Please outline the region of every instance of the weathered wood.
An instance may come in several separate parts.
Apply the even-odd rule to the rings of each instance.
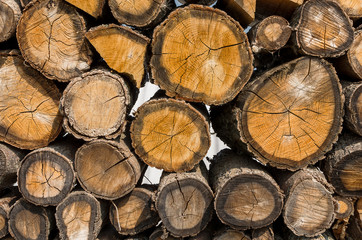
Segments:
[[[233,229],[223,229],[225,230],[220,230],[214,234],[213,240],[229,240],[233,239],[244,240],[251,240],[251,238],[243,232],[242,231],[238,231]]]
[[[15,35],[16,27],[21,15],[21,10],[18,2],[14,0],[1,0],[0,3],[0,43],[5,41],[11,38],[11,37]]]
[[[94,17],[97,18],[102,15],[103,10],[105,2],[105,0],[65,0],[69,3],[80,9]]]
[[[178,0],[180,3],[185,4],[198,4],[205,5],[209,6],[215,3],[218,0]]]
[[[347,230],[348,236],[352,238],[353,239],[360,239],[360,238],[362,235],[362,198],[359,198],[356,202],[354,216],[353,216],[350,218]]]
[[[274,234],[273,227],[271,226],[267,227],[265,227],[258,229],[254,229],[252,232],[252,240],[274,240]]]
[[[343,81],[345,82],[342,82],[344,97],[345,95],[345,110],[344,123],[347,128],[357,134],[361,136],[362,136],[362,82],[360,83],[355,83]]]
[[[120,234],[125,235],[135,235],[145,230],[157,225],[160,220],[154,205],[153,198],[152,200],[155,189],[154,186],[141,186],[135,188],[131,193],[124,197],[113,201],[111,206],[110,211],[109,217],[112,224]]]
[[[50,233],[55,226],[54,222],[54,215],[51,210],[46,208],[34,205],[30,203],[23,199],[19,199],[18,201],[13,204],[10,210],[9,215],[9,231],[12,236],[17,240],[48,240]]]
[[[321,57],[337,57],[342,55],[350,48],[354,38],[354,34],[351,20],[348,17],[338,4],[329,0],[310,0],[305,2],[302,6],[298,8],[291,21],[291,27],[296,31],[293,31],[292,38],[297,49],[303,54]]]
[[[114,200],[124,196],[134,189],[141,175],[144,164],[139,161],[121,139],[119,142],[102,140],[94,140],[84,145],[77,150],[75,161],[75,169],[77,173],[77,179],[83,188],[90,193],[99,198],[110,200]]]
[[[337,143],[334,147],[332,151],[327,155],[325,162],[325,171],[326,175],[338,194],[342,196],[358,197],[362,196],[362,151],[362,146],[361,137],[355,135],[344,133],[340,138]]]
[[[155,231],[150,235],[149,240],[174,240],[183,239],[181,238],[177,238],[172,236],[168,233],[164,231],[160,226],[159,228],[155,229]]]
[[[294,173],[288,172],[282,172],[277,174],[276,178],[286,197],[283,213],[283,218],[286,225],[294,234],[298,236],[314,237],[323,233],[326,229],[330,228],[335,218],[335,211],[334,200],[332,195],[333,189],[331,185],[326,180],[322,172],[316,168],[308,168],[302,169]]]
[[[38,70],[48,78],[66,82],[86,71],[90,69],[91,59],[89,50],[84,36],[86,31],[86,28],[84,20],[74,7],[61,0],[48,0],[44,1],[36,0],[26,6],[19,21],[17,29],[17,38],[20,49],[24,58],[33,67]]]
[[[31,152],[25,156],[20,165],[18,173],[18,183],[19,189],[25,199],[36,205],[49,206],[56,206],[66,197],[73,188],[75,183],[75,175],[73,167],[74,158],[77,145],[70,142],[57,142],[47,147],[38,149]]]
[[[297,236],[292,233],[289,234],[288,239],[289,240],[335,240],[335,239],[330,231],[327,230],[327,231],[317,236],[313,237],[309,237]]]
[[[166,95],[191,101],[202,102],[209,105],[217,105],[225,103],[233,99],[249,79],[253,69],[252,64],[253,58],[247,37],[242,28],[237,22],[228,16],[221,10],[199,5],[190,5],[186,7],[177,9],[169,15],[168,19],[155,29],[153,37],[152,48],[151,68],[154,81],[161,89],[166,90]]]
[[[56,215],[55,213],[57,227],[58,227],[60,235],[60,239],[64,240],[67,239],[72,240],[85,239],[92,240],[96,238],[100,231],[106,212],[106,206],[90,194],[83,191],[74,191],[67,196],[56,208]]]
[[[256,0],[220,0],[218,1],[217,2],[216,7],[221,9],[225,11],[232,17],[238,21],[243,27],[246,27],[255,20]]]
[[[250,82],[242,91],[235,102],[228,106],[212,109],[211,116],[213,127],[220,138],[230,146],[238,150],[243,145],[240,139],[246,144],[249,151],[254,154],[256,158],[262,162],[277,167],[294,171],[324,158],[324,154],[330,150],[341,130],[343,107],[344,100],[338,78],[331,64],[318,58],[302,57],[268,71]]]
[[[184,237],[197,235],[201,231],[205,229],[212,216],[212,211],[213,193],[207,182],[207,171],[205,166],[202,161],[199,166],[197,166],[191,171],[183,173],[164,173],[160,181],[156,198],[156,208],[164,226],[173,236],[180,237]]]
[[[273,15],[273,16],[268,17],[259,22],[249,30],[248,35],[252,50],[254,53],[267,52],[274,52],[280,49],[286,44],[290,37],[292,31],[288,21],[284,18],[280,16]]]
[[[256,0],[256,7],[255,11],[258,18],[262,18],[268,16],[275,15],[279,15],[284,17],[289,20],[293,13],[297,8],[303,4],[304,0]]]
[[[117,20],[121,24],[125,24],[137,27],[146,28],[151,28],[155,26],[162,21],[165,16],[176,6],[173,0],[156,0],[158,1],[150,0],[137,0],[133,1],[121,0],[109,0],[108,3],[113,15]]]
[[[148,44],[151,40],[130,28],[116,25],[114,23],[109,25],[103,25],[92,28],[86,33],[86,37],[104,60],[110,68],[120,73],[125,74],[129,77],[137,88],[139,88],[143,85],[143,81],[145,77],[145,70]]]
[[[125,119],[127,114],[130,109],[131,102],[133,101],[130,88],[121,76],[106,70],[100,70],[98,69],[82,74],[82,76],[74,79],[67,86],[63,93],[61,100],[61,109],[64,115],[64,121],[63,126],[66,131],[76,137],[87,141],[103,137],[110,139],[118,137],[124,130],[126,123]]]
[[[3,195],[0,196],[0,238],[3,239],[9,232],[8,228],[9,212],[11,207],[17,200],[20,196],[19,192],[13,189],[11,189],[11,190]]]
[[[2,141],[22,149],[34,149],[46,146],[57,137],[61,130],[62,116],[59,111],[60,92],[54,83],[50,82],[35,70],[25,65],[22,57],[16,52],[8,53],[0,54],[0,100],[1,104],[0,121],[0,141]]]
[[[283,205],[283,196],[279,187],[273,178],[260,166],[249,157],[237,155],[230,150],[226,149],[220,152],[214,157],[210,167],[210,182],[215,194],[214,207],[217,215],[221,222],[230,226],[235,229],[242,230],[259,228],[267,226],[274,222],[281,213]]]
[[[3,143],[0,143],[0,189],[5,188],[12,186],[17,180],[17,174],[18,168],[20,164],[20,160],[25,156],[25,152],[24,151]]]
[[[362,2],[359,0],[333,0],[338,3],[341,7],[347,14],[351,19],[356,20],[362,17]]]
[[[336,199],[337,204],[337,208],[335,212],[336,214],[336,218],[339,219],[344,219],[349,217],[354,211],[353,203],[350,199],[340,196],[336,195],[338,196],[334,196],[335,201]]]
[[[148,165],[154,167],[170,172],[182,172],[190,170],[204,158],[210,146],[211,142],[208,123],[208,117],[202,112],[195,109],[192,105],[180,100],[169,99],[165,98],[161,98],[148,101],[138,108],[131,126],[131,131],[132,144],[138,156]]]

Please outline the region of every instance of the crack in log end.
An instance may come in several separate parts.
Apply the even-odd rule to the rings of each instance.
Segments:
[[[89,203],[85,201],[75,201],[64,208],[62,215],[62,220],[66,228],[67,235],[67,239],[73,240],[82,239],[88,239],[92,233],[90,232],[91,228],[90,224],[91,220],[91,213],[92,209]]]

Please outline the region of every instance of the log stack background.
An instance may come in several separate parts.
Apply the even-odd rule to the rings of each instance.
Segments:
[[[292,239],[362,239],[362,28],[362,2],[358,0],[200,0],[175,1],[171,0],[78,0],[0,0],[0,238],[9,239]]]

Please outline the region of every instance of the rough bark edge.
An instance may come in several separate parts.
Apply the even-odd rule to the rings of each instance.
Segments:
[[[247,150],[261,162],[266,165],[269,165],[281,169],[286,169],[290,171],[296,171],[303,168],[307,167],[308,165],[312,165],[321,160],[324,159],[325,155],[332,149],[334,144],[337,142],[339,135],[342,131],[342,127],[344,112],[344,104],[345,100],[344,96],[342,92],[342,88],[335,70],[331,64],[325,60],[320,58],[304,56],[271,69],[264,73],[247,84],[241,92],[237,100],[238,101],[237,105],[239,106],[235,108],[238,123],[237,126],[240,136],[241,141],[247,146]],[[298,62],[305,59],[316,60],[320,62],[328,71],[337,88],[341,100],[339,110],[335,115],[339,115],[339,122],[338,119],[335,123],[335,136],[331,140],[329,145],[320,154],[315,157],[313,155],[309,156],[310,160],[302,160],[305,162],[296,166],[290,166],[286,164],[277,163],[266,158],[259,153],[246,139],[243,131],[241,128],[241,116],[242,112],[240,108],[240,96],[242,96],[244,91],[245,93],[258,82],[264,81],[266,80],[265,76],[268,75],[269,76],[281,70],[287,66]],[[245,104],[243,102],[242,106]]]
[[[20,163],[20,160],[26,155],[25,151],[23,151],[5,143],[0,143],[0,156],[4,154],[5,160],[4,158],[5,162],[0,161],[0,189],[10,187],[17,181],[17,171],[19,167]]]
[[[335,213],[336,219],[345,219],[350,217],[354,211],[353,201],[351,199],[343,197],[336,195],[334,197],[335,201],[336,199],[337,205]],[[347,211],[344,213],[340,213],[339,210],[339,206],[338,201],[341,201],[345,203],[348,207]]]
[[[12,9],[14,15],[13,17],[14,23],[9,32],[2,36],[0,36],[0,42],[3,42],[8,40],[13,36],[15,35],[17,24],[21,16],[21,10],[20,6],[18,2],[14,0],[2,0],[3,4],[5,4],[10,8]]]
[[[362,119],[358,119],[358,114],[355,110],[356,110],[357,101],[356,97],[357,97],[362,94],[362,82],[355,83],[347,82],[342,82],[343,89],[343,93],[345,96],[345,105],[344,103],[345,109],[344,124],[348,129],[361,136],[362,136],[362,127],[360,121],[362,121]]]
[[[207,102],[201,99],[191,99],[183,97],[176,93],[168,92],[170,91],[165,90],[166,96],[173,97],[177,99],[181,99],[186,101],[199,102],[203,102],[208,105],[221,105],[231,101],[239,94],[242,89],[250,79],[252,75],[253,71],[253,65],[254,57],[252,53],[250,45],[246,33],[244,33],[244,29],[241,27],[240,23],[235,20],[231,17],[225,12],[219,9],[201,5],[194,4],[190,4],[183,7],[179,8],[174,11],[170,13],[166,20],[159,24],[154,30],[151,45],[152,52],[152,56],[149,64],[150,66],[150,74],[151,82],[159,86],[160,86],[158,79],[154,78],[156,75],[156,68],[153,62],[153,50],[155,47],[155,43],[154,39],[156,39],[159,34],[166,24],[174,19],[178,15],[180,11],[189,10],[200,10],[211,11],[212,13],[216,13],[223,16],[226,19],[235,25],[237,29],[239,29],[241,34],[244,36],[245,40],[246,48],[248,52],[250,57],[250,61],[249,72],[248,74],[239,74],[236,80],[240,78],[240,75],[246,76],[244,83],[240,84],[240,90],[235,92],[234,94],[227,97],[222,101],[216,101],[218,102],[213,101]]]

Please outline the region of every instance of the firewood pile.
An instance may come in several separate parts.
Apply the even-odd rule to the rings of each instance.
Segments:
[[[292,239],[362,240],[362,4],[360,0],[115,0],[0,0],[0,239],[70,239],[75,240],[154,239],[251,239],[255,240]],[[146,83],[156,86],[160,89],[139,107],[134,107]],[[206,157],[215,135],[228,146],[212,157]],[[146,182],[145,172],[150,166],[163,171],[158,183]]]

